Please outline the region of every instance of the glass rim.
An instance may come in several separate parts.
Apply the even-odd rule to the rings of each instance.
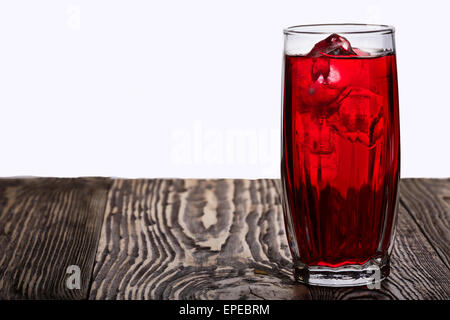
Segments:
[[[331,23],[327,24],[311,24],[297,25],[289,27],[282,30],[285,35],[308,34],[330,34],[332,33],[343,34],[391,34],[395,32],[395,28],[393,26],[381,24],[374,24],[352,23]],[[344,30],[349,27],[355,30]],[[343,28],[343,30],[339,32],[339,28]]]

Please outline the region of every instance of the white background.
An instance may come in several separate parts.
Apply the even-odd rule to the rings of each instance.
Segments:
[[[450,177],[449,129],[450,125],[449,8],[446,1],[219,1],[61,1],[15,1],[0,2],[0,176],[34,175],[45,176],[200,177],[279,177],[281,70],[283,38],[282,29],[287,26],[310,23],[357,22],[393,24],[396,28],[400,99],[402,164],[402,177]]]

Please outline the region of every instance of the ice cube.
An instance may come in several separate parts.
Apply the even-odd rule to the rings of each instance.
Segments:
[[[324,118],[318,118],[313,115],[315,114],[304,114],[296,113],[296,134],[299,135],[299,140],[302,146],[309,150],[313,154],[329,154],[335,152],[335,129],[328,124]]]
[[[304,113],[314,110],[316,112],[327,107],[332,102],[337,99],[341,91],[341,90],[328,83],[322,74],[322,73],[326,74],[328,72],[326,62],[322,62],[326,65],[319,66],[317,64],[310,59],[301,64],[295,65],[292,71],[294,79],[292,95],[299,112]]]
[[[309,168],[311,175],[312,173],[311,179],[318,179],[318,181],[330,181],[336,178],[337,172],[337,159],[335,142],[336,136],[336,132],[334,128],[330,126],[324,118],[317,118],[312,114],[301,114],[297,111],[296,116],[296,134],[303,161],[305,162],[305,166]]]
[[[323,40],[315,44],[314,48],[306,55],[309,57],[334,56],[349,56],[356,55],[351,46],[349,41],[345,38],[336,34],[331,34],[330,36]]]
[[[298,105],[299,111],[303,113],[313,111],[318,115],[324,113],[333,113],[332,103],[338,98],[342,91],[348,84],[341,77],[339,70],[331,63],[327,57],[309,59],[293,68],[293,73],[296,80],[294,83],[292,94]]]
[[[337,110],[337,106],[336,101],[348,87],[355,85],[365,87],[370,79],[368,72],[369,71],[359,59],[336,59],[333,55],[356,55],[347,39],[335,34],[317,43],[308,55],[311,59],[306,59],[301,63],[294,65],[292,70],[295,80],[292,95],[298,107],[298,111],[302,113],[313,112],[316,117],[331,117]]]
[[[371,56],[371,54],[370,53],[358,48],[353,48],[353,50],[357,56],[368,57],[366,56]]]
[[[384,130],[383,107],[383,101],[382,97],[367,89],[354,87],[346,90],[338,100],[339,108],[337,115],[338,119],[330,120],[337,132],[353,142],[358,141],[369,147],[373,146],[382,134]]]

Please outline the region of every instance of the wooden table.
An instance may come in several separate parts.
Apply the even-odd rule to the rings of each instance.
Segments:
[[[138,180],[95,178],[62,179],[50,178],[0,179],[0,299],[348,299],[450,299],[449,243],[450,179],[403,179],[400,188],[400,205],[396,238],[393,254],[391,276],[383,282],[380,290],[370,290],[366,288],[335,288],[309,287],[294,283],[292,277],[290,255],[285,238],[278,180],[196,180],[166,179]],[[71,265],[80,267],[80,289],[66,287],[73,270],[66,269]]]

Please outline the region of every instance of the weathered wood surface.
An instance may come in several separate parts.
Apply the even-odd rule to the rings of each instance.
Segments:
[[[437,179],[406,179],[402,184],[402,196],[400,200],[403,206],[407,209],[411,216],[435,250],[437,254],[447,268],[450,268],[450,260],[449,262],[450,251],[450,179],[443,180]]]
[[[85,299],[88,295],[95,255],[100,234],[107,192],[110,182],[104,179],[62,179],[34,178],[32,179],[0,179],[0,299]],[[66,285],[67,276],[66,270],[69,265],[78,265],[81,270],[80,290],[69,290]]]
[[[279,196],[273,180],[256,181],[236,180],[116,180],[109,194],[106,214],[97,256],[91,295],[92,299],[218,299],[257,298],[262,295],[266,298],[291,298],[295,286],[290,279],[289,267],[290,255],[286,245]],[[308,291],[303,289],[298,292],[302,295]],[[262,276],[257,273],[267,273],[271,276]]]
[[[90,299],[449,299],[450,293],[447,238],[449,233],[447,192],[450,187],[448,180],[435,183],[431,180],[414,179],[402,182],[400,190],[400,208],[398,220],[397,239],[393,252],[392,273],[388,280],[383,282],[381,290],[371,290],[363,288],[347,288],[343,289],[312,287],[297,284],[292,281],[290,255],[285,238],[278,180],[115,180],[109,194],[101,238],[97,254]],[[430,183],[434,186],[435,191],[422,192]],[[434,226],[423,226],[429,223],[441,224]],[[436,213],[437,217],[422,217]],[[435,197],[445,200],[437,203]]]
[[[171,179],[139,180],[92,178],[76,179],[0,179],[0,299],[34,298],[45,299],[149,299],[450,299],[449,247],[450,179],[403,179],[400,188],[400,205],[395,246],[393,251],[391,276],[383,282],[381,289],[308,287],[294,283],[292,279],[290,255],[285,236],[278,180],[193,180]],[[68,290],[65,285],[67,265],[80,265],[82,278],[81,290]]]

